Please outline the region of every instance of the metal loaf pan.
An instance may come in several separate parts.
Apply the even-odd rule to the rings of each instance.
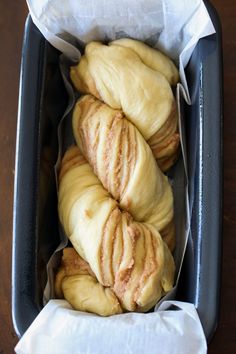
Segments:
[[[12,278],[12,314],[15,331],[21,337],[42,308],[42,295],[46,280],[46,263],[59,241],[57,219],[57,200],[53,166],[57,157],[57,125],[66,107],[68,98],[60,75],[58,61],[60,53],[47,42],[32,22],[30,15],[26,22],[23,48],[20,86],[15,175],[13,231]],[[222,179],[221,166],[222,162],[221,141],[222,104],[221,31],[219,21],[214,9],[208,4],[209,11],[217,33],[200,40],[191,58],[186,71],[192,102],[191,106],[184,105],[186,121],[186,127],[188,158],[189,188],[192,209],[191,220],[191,231],[177,295],[177,299],[195,303],[206,335],[209,340],[217,325],[218,311],[221,243],[221,183]]]

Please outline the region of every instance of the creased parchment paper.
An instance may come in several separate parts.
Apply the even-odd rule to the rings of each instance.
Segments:
[[[181,82],[183,86],[179,85],[177,89],[177,98],[179,110],[181,110],[181,98],[190,103],[184,69],[199,39],[215,32],[204,4],[201,0],[185,0],[178,2],[174,0],[122,0],[118,1],[110,0],[71,0],[63,3],[58,0],[27,0],[31,15],[34,22],[49,42],[67,56],[69,60],[76,61],[80,60],[80,53],[78,47],[85,42],[92,40],[110,40],[122,37],[130,37],[142,40],[152,46],[160,49],[173,58],[179,67]],[[15,348],[16,353],[25,354],[82,353],[99,354],[110,353],[175,353],[183,354],[206,353],[206,342],[200,321],[193,305],[174,301],[162,301],[156,307],[154,312],[146,314],[130,313],[104,318],[91,314],[74,311],[66,301],[56,300],[50,300],[33,323]],[[69,126],[72,106],[75,98],[72,91],[70,97],[70,104],[59,127],[59,139],[62,151],[71,140]],[[187,185],[184,180],[187,166],[185,151],[183,151],[183,160],[178,163],[172,176],[174,194],[187,189]],[[184,229],[185,236],[180,239],[180,244],[176,247],[178,251],[175,257],[178,271],[181,265],[189,227],[189,216],[185,214],[184,225],[177,222],[177,233]],[[176,210],[180,212],[188,206],[187,194],[183,193],[181,201],[176,202]],[[50,278],[45,293],[45,304],[51,297]],[[64,80],[70,93],[71,88],[65,75]],[[165,299],[174,298],[175,289]],[[183,121],[180,120],[181,133],[184,129]],[[184,136],[181,136],[181,144],[184,149]],[[176,218],[182,216],[177,213]],[[64,134],[67,129],[69,134]]]
[[[68,303],[63,300],[51,300],[44,308],[24,335],[18,344],[15,349],[18,354],[90,354],[94,353],[109,354],[178,354],[202,354],[207,352],[207,348],[203,333],[196,310],[192,304],[172,301],[168,301],[161,305],[159,312],[153,312],[148,315],[135,313],[130,313],[103,318],[87,313],[73,311]],[[70,325],[68,325],[68,317],[70,321]],[[93,330],[90,329],[92,324]]]
[[[203,1],[199,0],[121,0],[117,1],[113,0],[70,0],[62,2],[58,0],[27,0],[28,5],[33,21],[48,41],[55,47],[65,54],[71,59],[78,61],[80,57],[80,53],[77,47],[78,42],[88,42],[92,40],[112,40],[124,37],[129,37],[141,40],[152,46],[160,49],[173,59],[179,64],[180,75],[182,83],[187,93],[188,93],[184,69],[199,39],[215,32],[214,26],[211,21]]]

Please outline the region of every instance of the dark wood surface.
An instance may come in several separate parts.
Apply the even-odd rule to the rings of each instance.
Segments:
[[[17,118],[18,91],[22,42],[25,18],[27,14],[27,8],[24,0],[12,1],[0,0],[0,124],[0,151],[2,156],[0,174],[0,262],[0,354],[9,354],[14,352],[14,347],[18,340],[14,332],[11,317],[11,254],[12,232],[12,211],[14,168],[16,128]],[[221,19],[223,34],[224,71],[224,196],[223,229],[222,272],[222,280],[219,324],[217,330],[209,347],[209,354],[215,354],[223,353],[232,354],[236,353],[236,306],[234,305],[236,289],[236,250],[236,130],[236,101],[234,96],[236,92],[236,4],[234,0],[211,0],[216,8]]]

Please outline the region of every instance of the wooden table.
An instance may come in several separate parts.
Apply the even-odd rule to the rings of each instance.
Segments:
[[[17,116],[18,92],[22,42],[25,18],[27,14],[27,8],[24,0],[12,1],[0,0],[0,42],[1,46],[0,85],[0,150],[2,154],[0,180],[0,201],[1,205],[0,230],[0,354],[7,354],[14,353],[13,349],[18,340],[14,332],[11,319],[11,253],[12,231],[12,211],[15,144]],[[221,19],[223,31],[224,71],[224,180],[223,250],[220,317],[219,326],[209,347],[209,354],[223,353],[232,354],[236,352],[236,308],[234,304],[236,288],[234,281],[236,274],[236,231],[236,202],[236,100],[234,96],[236,92],[236,37],[236,5],[234,0],[212,0],[213,4],[217,9]]]

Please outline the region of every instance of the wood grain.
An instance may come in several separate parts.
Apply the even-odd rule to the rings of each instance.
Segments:
[[[13,354],[17,339],[12,325],[11,314],[11,254],[12,232],[12,209],[16,129],[17,117],[18,93],[21,53],[24,25],[27,12],[25,0],[12,1],[0,0],[0,32],[1,54],[0,76],[1,80],[0,89],[0,149],[1,153],[0,194],[0,277],[1,281],[0,292],[0,354]],[[236,286],[234,279],[236,272],[236,181],[236,101],[234,96],[236,91],[236,41],[235,37],[236,29],[236,5],[234,0],[212,0],[212,4],[216,7],[221,20],[223,32],[224,74],[224,203],[223,226],[222,277],[220,316],[218,328],[209,347],[209,354],[216,354],[223,353],[232,354],[236,352],[236,309],[234,305]]]
[[[236,313],[235,300],[236,286],[234,282],[234,278],[236,273],[236,212],[236,102],[234,97],[236,90],[236,39],[235,41],[236,25],[235,19],[236,13],[236,3],[231,0],[222,1],[220,0],[215,0],[211,2],[217,10],[222,24],[223,44],[224,74],[224,131],[223,135],[224,153],[224,175],[223,228],[222,272],[221,292],[220,309],[220,320],[217,330],[209,347],[209,354],[228,353],[232,354],[236,352],[236,319],[235,321]]]
[[[14,353],[13,348],[17,342],[17,338],[12,325],[11,314],[11,255],[12,233],[12,216],[13,194],[14,167],[15,151],[16,126],[17,120],[18,92],[22,42],[25,19],[27,15],[27,8],[25,0],[12,1],[0,0],[0,62],[1,60],[0,70],[0,149],[2,156],[1,160],[0,187],[0,265],[0,277],[1,281],[0,290],[0,353],[9,354]]]

